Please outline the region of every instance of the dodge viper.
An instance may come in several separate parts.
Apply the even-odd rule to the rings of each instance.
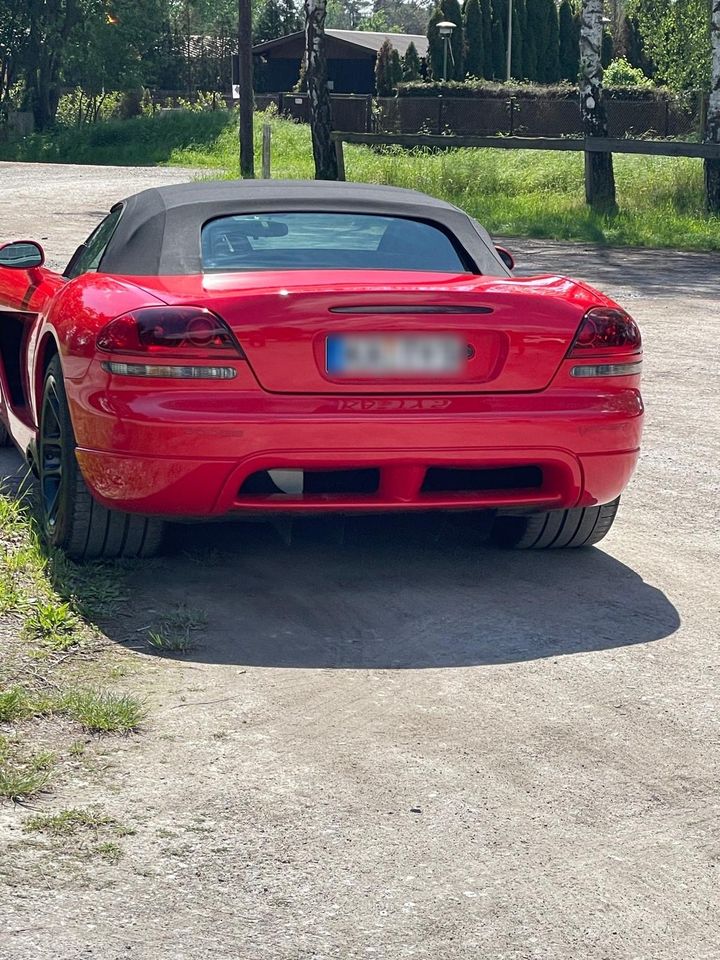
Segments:
[[[637,324],[616,302],[586,284],[557,275],[514,277],[511,259],[465,211],[417,192],[363,184],[287,181],[191,183],[142,191],[116,204],[72,257],[62,274],[46,269],[41,245],[26,239],[0,245],[0,413],[3,439],[15,442],[38,477],[41,522],[49,543],[76,559],[149,556],[159,548],[165,521],[226,517],[398,511],[483,511],[495,543],[516,548],[580,547],[594,544],[607,534],[638,457],[643,411],[640,391],[641,339]]]

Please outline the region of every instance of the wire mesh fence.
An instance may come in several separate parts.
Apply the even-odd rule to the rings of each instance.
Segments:
[[[506,99],[495,98],[403,97],[377,99],[374,113],[374,131],[380,133],[410,133],[452,134],[470,136],[508,135],[538,137],[580,136],[583,129],[578,100],[510,97]],[[608,136],[615,138],[634,137],[674,137],[692,139],[700,138],[702,130],[702,98],[698,93],[648,100],[624,100],[607,98]]]

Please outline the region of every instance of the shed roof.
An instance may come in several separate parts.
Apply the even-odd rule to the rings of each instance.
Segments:
[[[388,39],[400,55],[404,56],[410,43],[414,44],[420,57],[427,56],[428,40],[426,36],[405,34],[331,29],[326,29],[325,33],[328,37],[377,53],[384,42]],[[260,54],[270,51],[304,36],[303,32],[297,32],[258,44],[253,47],[253,53]]]

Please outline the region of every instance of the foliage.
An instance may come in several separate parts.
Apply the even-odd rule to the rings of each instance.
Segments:
[[[507,0],[492,0],[492,32],[491,51],[492,77],[497,80],[506,79],[506,44]]]
[[[512,33],[511,40],[511,77],[521,80],[524,76],[523,47],[524,47],[523,38],[525,31],[525,26],[526,12],[524,0],[514,0],[513,7]]]
[[[559,62],[560,78],[569,82],[573,83],[577,80],[579,69],[579,21],[573,10],[570,0],[562,0],[559,9]]]
[[[296,32],[302,29],[302,21],[299,11],[292,0],[265,0],[253,21],[253,42],[258,43]]]
[[[538,21],[540,28],[537,41],[538,57],[537,74],[533,79],[543,83],[556,83],[560,78],[559,49],[559,29],[557,8],[554,0],[535,0],[540,6]]]
[[[483,12],[479,0],[466,0],[463,9],[463,21],[466,46],[465,67],[468,77],[481,78],[485,76],[485,58]]]
[[[645,75],[641,69],[633,66],[625,58],[619,58],[610,63],[604,72],[603,80],[606,87],[630,87],[653,88],[652,81]]]
[[[443,79],[444,53],[443,41],[439,34],[437,25],[445,19],[444,14],[440,6],[436,6],[432,12],[427,26],[428,50],[427,59],[429,76],[434,80]]]
[[[426,97],[439,96],[505,100],[511,97],[534,100],[577,100],[577,87],[573,84],[562,82],[548,85],[523,82],[501,83],[483,80],[468,79],[462,82],[452,81],[444,82],[404,82],[398,85],[398,97]],[[664,101],[672,94],[668,88],[655,87],[652,83],[646,87],[633,85],[615,86],[605,92],[609,99],[622,100]]]
[[[402,79],[409,82],[420,80],[422,67],[420,58],[414,42],[410,42],[407,48],[402,64]]]
[[[612,34],[606,29],[602,32],[601,62],[604,70],[612,61],[614,56],[614,42]]]
[[[439,33],[437,25],[444,20],[455,24],[448,46],[447,69],[447,79],[461,80],[465,75],[464,59],[465,53],[465,44],[462,12],[458,0],[441,0],[433,12],[428,23],[427,34],[429,43],[428,52],[428,63],[431,76],[435,79],[442,79],[445,61],[445,52],[444,41]]]
[[[708,89],[710,85],[710,44],[708,24],[708,0],[632,0],[628,12],[637,22],[642,43],[643,54],[655,64],[657,81],[675,89]]]
[[[379,97],[391,97],[395,91],[395,89],[402,79],[402,65],[400,61],[400,55],[389,40],[385,40],[379,50],[375,62],[375,88]]]

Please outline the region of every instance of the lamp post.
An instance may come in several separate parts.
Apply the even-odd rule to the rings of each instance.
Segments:
[[[450,44],[450,39],[457,24],[449,21],[442,21],[437,24],[438,31],[443,41],[444,48],[443,61],[443,81],[447,80],[448,49]],[[450,49],[451,58],[452,56],[452,50]]]

